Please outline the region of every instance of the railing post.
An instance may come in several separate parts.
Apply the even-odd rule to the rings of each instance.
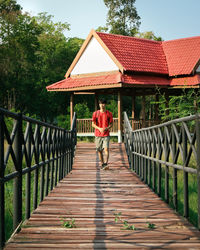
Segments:
[[[36,209],[38,204],[38,180],[39,172],[38,168],[39,164],[39,147],[40,131],[40,127],[37,123],[35,130],[35,151],[36,149],[35,159],[37,166],[36,170],[35,168],[34,179],[34,184],[33,201],[33,208]]]
[[[189,210],[188,193],[188,173],[184,170],[183,169],[184,185],[184,216],[187,218],[189,215]],[[187,149],[187,137],[183,124],[182,125],[182,135],[183,151],[183,167],[186,167]]]
[[[196,140],[197,150],[197,181],[198,203],[198,228],[200,231],[200,119],[198,115],[196,117],[196,138],[197,142]]]
[[[57,185],[58,175],[58,160],[59,162],[58,157],[58,136],[59,132],[56,128],[55,131],[55,136],[54,140],[56,141],[54,141],[55,149],[56,162],[55,171],[55,178],[54,181],[55,179],[54,185],[56,186]]]
[[[175,168],[173,168],[173,204],[176,211],[178,210],[177,192],[177,169]],[[172,125],[172,159],[173,163],[175,163],[176,147],[176,138],[174,130],[174,128]]]
[[[16,163],[17,165],[15,167],[18,174],[14,181],[13,201],[13,210],[14,208],[13,215],[13,229],[14,231],[22,220],[22,135],[23,137],[22,130],[22,115],[20,112],[16,121],[17,129],[14,141],[14,151],[16,159]]]
[[[4,174],[5,170],[4,161],[4,128],[3,124],[4,122],[4,118],[3,114],[0,114],[0,249],[4,247],[5,241],[5,193]]]
[[[130,152],[131,156],[130,154],[131,164],[131,170],[134,170],[134,163],[133,148],[133,135],[132,131],[129,132],[130,136]]]
[[[31,198],[30,192],[31,194],[31,173],[29,170],[26,176],[26,218],[27,220],[30,216],[30,212],[31,208],[30,204]],[[26,130],[27,140],[27,152],[28,160],[27,165],[30,171],[31,163],[31,137],[30,133],[31,129],[31,124],[29,123],[28,122]]]
[[[158,163],[158,167],[157,180],[157,192],[160,197],[161,195],[161,173],[162,175],[161,170],[161,165],[162,164]],[[161,135],[160,135],[161,133],[159,129],[158,130],[158,136],[157,134],[158,142],[158,157],[160,161],[162,157],[161,148]]]
[[[166,164],[165,166],[165,200],[168,204],[169,202],[169,168]],[[165,162],[169,161],[168,160],[168,152],[169,144],[167,134],[167,127],[165,127],[163,133],[164,131],[164,140],[165,140],[164,144],[164,148]]]

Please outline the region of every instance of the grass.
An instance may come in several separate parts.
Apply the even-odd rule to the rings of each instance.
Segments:
[[[189,209],[189,216],[188,220],[196,227],[199,225],[197,223],[198,219],[198,199],[197,180],[197,176],[194,174],[190,174],[189,172],[188,177],[188,189]],[[177,208],[178,206],[177,211],[180,215],[184,216],[184,180],[183,171],[177,169]],[[169,206],[173,208],[174,210],[173,197],[173,176],[172,169],[169,169]],[[165,168],[166,167],[162,166],[161,171],[161,177],[162,175],[161,182],[161,197],[164,201],[165,199]],[[153,180],[151,178],[151,185],[150,185],[152,188],[152,182]],[[156,191],[157,189],[157,184],[155,189]]]
[[[13,231],[13,209],[14,211],[13,200],[14,181],[13,179],[5,183],[5,227],[6,239],[7,241],[10,237]],[[26,218],[26,193],[27,185],[26,180],[27,174],[26,174],[22,176],[22,220],[24,221]],[[30,214],[34,209],[34,183],[35,175],[36,171],[32,171],[30,177],[31,175],[30,198]],[[38,187],[37,200],[37,204],[41,203],[40,202],[41,181],[41,174],[42,166],[38,171],[38,184],[37,189]],[[10,157],[8,161],[8,163],[6,167],[6,171],[5,175],[6,175],[13,172],[14,170],[14,165]],[[45,178],[44,185],[44,195],[45,197],[46,187],[46,171],[44,173]],[[49,180],[50,180],[51,173],[52,169],[52,165],[50,165]],[[26,166],[25,159],[23,159],[23,168],[27,167]],[[50,182],[49,181],[48,192],[49,193],[51,188],[50,186]],[[47,165],[43,168],[46,170],[47,169]],[[55,181],[55,170],[54,172],[54,176],[53,177]],[[33,159],[32,165],[34,165],[34,161]],[[58,181],[58,177],[57,175],[57,179]]]
[[[80,142],[85,143],[83,142],[87,142],[94,143],[95,141],[95,137],[93,136],[85,136],[83,137],[77,137],[77,141]],[[113,143],[114,143],[118,142],[118,137],[116,136],[111,136],[110,138],[110,142]]]

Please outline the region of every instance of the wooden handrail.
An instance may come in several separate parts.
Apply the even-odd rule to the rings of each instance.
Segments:
[[[87,134],[88,133],[92,133],[94,132],[94,128],[92,126],[92,119],[90,118],[83,118],[81,119],[77,119],[77,133],[83,133]],[[148,127],[154,125],[159,124],[159,121],[154,120],[150,120],[144,121],[142,119],[138,119],[138,120],[130,118],[131,122],[132,129],[134,130],[139,129],[144,127]],[[112,132],[117,133],[118,131],[118,118],[113,118],[113,125],[111,129],[110,130],[111,134]]]
[[[191,204],[189,202],[190,193],[188,189],[189,179],[188,174],[196,175],[197,181],[197,205],[196,209],[198,216],[198,227],[200,230],[200,114],[186,117],[174,120],[161,124],[146,128],[139,129],[134,131],[126,113],[124,113],[124,139],[129,160],[130,166],[145,183],[146,183],[160,196],[162,195],[161,191],[162,187],[160,183],[164,183],[164,198],[167,203],[169,203],[171,194],[173,206],[178,211],[178,197],[183,195],[184,199],[183,205],[184,209],[183,215],[187,218],[189,217],[189,209]],[[177,179],[179,170],[183,176],[183,194],[178,194],[178,184]],[[170,194],[169,186],[170,174],[173,184],[173,193]],[[163,178],[163,171],[165,175]]]
[[[22,207],[25,207],[25,220],[30,217],[32,206],[35,210],[38,205],[38,201],[42,201],[45,196],[52,190],[54,186],[70,172],[72,168],[74,153],[76,146],[76,115],[74,115],[73,124],[70,131],[24,116],[20,112],[20,114],[13,113],[4,109],[0,108],[0,249],[4,248],[8,226],[13,224],[13,232],[22,222]],[[8,194],[8,190],[13,188],[13,194],[11,194],[13,201],[13,223],[7,220],[10,216],[9,211],[5,210],[6,206],[5,205],[6,202],[12,204],[12,201],[6,201],[5,190],[5,185]],[[25,188],[25,195],[22,186],[23,181],[26,183]],[[31,206],[31,197],[33,197],[33,203]],[[34,173],[34,179],[32,174],[32,173]]]
[[[92,119],[90,118],[87,118],[83,119],[77,119],[77,133],[83,133],[87,134],[88,133],[92,133],[94,132],[94,128],[92,126]],[[110,128],[110,132],[117,132],[118,130],[118,118],[113,118],[113,125],[111,129]]]

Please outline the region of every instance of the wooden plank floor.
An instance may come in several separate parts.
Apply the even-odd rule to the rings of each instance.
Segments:
[[[93,144],[80,143],[77,147],[75,160],[72,172],[58,184],[58,185],[40,205],[33,213],[30,219],[18,234],[7,244],[5,249],[33,249],[37,248],[42,249],[147,249],[200,249],[200,232],[198,231],[182,218],[177,215],[155,194],[145,185],[139,180],[137,176],[128,169],[127,157],[125,153],[123,144],[111,144],[110,166],[110,170],[100,170],[97,156]],[[71,218],[75,219],[76,228],[66,228],[62,226],[61,217]],[[130,225],[134,224],[136,230],[123,230],[123,224],[126,219]],[[114,213],[122,212],[121,218],[123,220],[116,223]],[[157,226],[154,230],[148,229],[147,222],[153,223]]]

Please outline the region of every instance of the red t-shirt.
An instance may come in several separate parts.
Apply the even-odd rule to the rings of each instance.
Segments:
[[[112,113],[107,110],[104,112],[100,112],[100,110],[93,112],[92,120],[97,126],[101,128],[105,128],[109,126],[109,124],[113,122],[113,118]],[[107,130],[102,133],[97,129],[95,129],[95,136],[102,137],[109,136],[109,130]]]

